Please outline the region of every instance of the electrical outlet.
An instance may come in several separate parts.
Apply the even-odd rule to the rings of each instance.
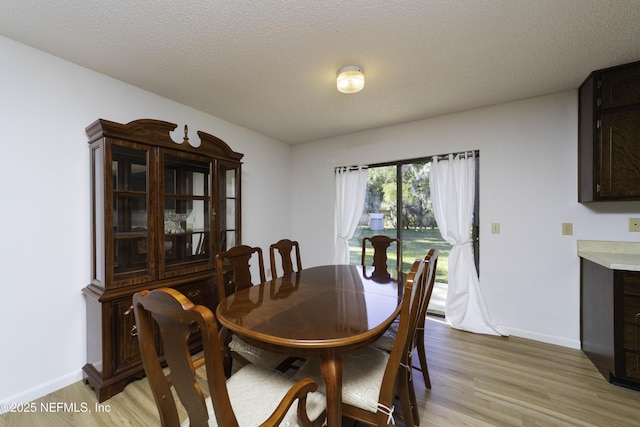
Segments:
[[[573,224],[571,223],[562,223],[562,235],[573,235]]]
[[[500,234],[500,223],[491,223],[491,233],[494,234]]]
[[[632,232],[640,232],[640,218],[629,218],[629,231]]]

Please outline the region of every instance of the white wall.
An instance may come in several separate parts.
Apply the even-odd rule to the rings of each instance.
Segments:
[[[334,236],[328,231],[333,229],[333,167],[374,163],[475,149],[480,150],[480,283],[493,320],[514,335],[579,349],[579,259],[577,255],[577,240],[640,241],[640,233],[628,233],[628,217],[640,215],[640,202],[582,205],[577,202],[577,91],[568,91],[551,95],[318,141],[293,147],[293,232],[304,250],[305,267],[332,262]],[[561,236],[562,222],[573,222],[574,236]],[[492,236],[489,225],[494,222],[501,223],[501,234]]]
[[[263,247],[290,234],[290,170],[291,150],[289,146],[219,119],[28,47],[0,36],[0,54],[3,63],[0,81],[0,275],[2,307],[0,311],[0,340],[3,348],[0,354],[0,402],[26,402],[81,379],[81,368],[86,362],[85,302],[81,290],[90,280],[90,228],[89,151],[84,128],[99,118],[125,123],[140,118],[151,118],[169,121],[178,125],[175,139],[180,141],[183,124],[189,124],[191,142],[199,141],[195,130],[202,130],[222,138],[235,150],[245,154],[243,170],[243,235],[245,243]]]

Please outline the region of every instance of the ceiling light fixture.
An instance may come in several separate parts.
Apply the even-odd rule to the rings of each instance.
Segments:
[[[364,75],[361,67],[353,65],[342,67],[338,72],[337,79],[337,89],[343,93],[355,93],[360,91],[364,86]]]

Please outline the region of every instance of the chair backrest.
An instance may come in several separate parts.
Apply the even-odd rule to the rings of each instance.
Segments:
[[[426,314],[427,310],[434,287],[439,253],[437,249],[434,248],[430,249],[425,257],[426,273],[423,277],[426,283],[425,286],[425,291],[424,300],[422,304],[420,315],[421,320]]]
[[[439,253],[438,249],[432,248],[428,252],[424,259],[425,265],[425,274],[421,275],[424,282],[424,290],[419,310],[416,328],[412,338],[413,344],[411,348],[415,347],[417,339],[417,335],[423,331],[424,331],[425,320],[430,299],[433,291],[436,275],[437,264]]]
[[[275,251],[277,250],[280,255],[282,268],[283,268],[283,275],[291,274],[296,271],[300,271],[302,268],[299,246],[298,242],[287,239],[282,239],[277,242],[270,245],[270,265],[272,278],[278,277],[276,269],[277,264]],[[296,269],[295,271],[293,267],[292,251],[295,251]]]
[[[396,243],[396,258],[399,268],[399,256],[398,258],[400,244],[399,239],[390,237],[383,235],[374,235],[376,236],[362,238],[362,248],[361,265],[365,265],[365,258],[367,246],[367,242],[369,241],[374,250],[372,266],[374,267],[374,271],[378,272],[384,272],[388,271],[387,262],[387,250],[393,241]]]
[[[207,384],[218,425],[237,426],[237,421],[230,403],[223,368],[222,353],[215,316],[207,307],[194,304],[181,293],[171,288],[161,288],[151,291],[146,290],[133,295],[133,303],[142,362],[160,415],[162,426],[176,426],[180,425],[176,404],[171,389],[172,385],[178,397],[188,413],[191,426],[206,426],[209,418],[204,394],[196,379],[194,362],[191,357],[188,345],[189,334],[199,330],[202,338],[204,364],[206,369]],[[163,373],[153,325],[157,325],[163,345],[163,355],[170,371],[169,376]]]
[[[244,245],[238,245],[216,255],[218,284],[218,297],[220,301],[229,295],[237,291],[254,285],[251,276],[251,269],[250,262],[252,258],[257,257],[258,261],[258,270],[260,277],[260,283],[266,282],[263,256],[261,248]],[[224,262],[229,262],[232,269],[232,280],[228,283],[225,282],[223,267]]]
[[[420,303],[423,296],[425,281],[422,276],[425,274],[425,260],[416,260],[413,264],[405,279],[403,299],[399,316],[399,323],[396,338],[390,353],[384,375],[379,397],[379,402],[386,402],[390,405],[395,396],[395,388],[397,375],[402,363],[406,361],[406,355],[409,348],[413,343],[414,330],[415,330],[420,307]]]

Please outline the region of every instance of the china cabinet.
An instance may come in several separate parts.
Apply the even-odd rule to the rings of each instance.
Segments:
[[[579,202],[585,202],[616,200],[640,200],[640,62],[636,62],[593,72],[579,88]]]
[[[235,152],[222,140],[203,132],[197,132],[200,144],[191,145],[186,125],[181,143],[174,142],[170,134],[177,128],[175,124],[157,120],[143,119],[121,124],[101,119],[87,127],[91,154],[92,268],[91,282],[83,291],[87,301],[88,362],[83,369],[85,380],[95,391],[100,402],[123,390],[128,381],[145,376],[139,355],[135,321],[131,303],[133,294],[139,290],[166,287],[176,288],[197,304],[204,304],[214,310],[217,303],[216,287],[215,255],[241,242],[240,174],[242,154]],[[199,335],[195,330],[190,343],[195,351],[199,345]]]

